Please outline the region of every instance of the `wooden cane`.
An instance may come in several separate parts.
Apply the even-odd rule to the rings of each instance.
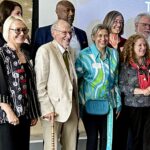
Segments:
[[[54,122],[52,122],[51,127],[51,146],[52,150],[55,150],[55,142],[54,129]]]

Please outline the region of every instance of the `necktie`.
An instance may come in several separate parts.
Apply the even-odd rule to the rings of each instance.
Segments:
[[[69,62],[69,58],[68,60],[69,56],[68,51],[65,51],[63,54],[63,58],[67,69],[68,71],[69,76],[70,75]]]

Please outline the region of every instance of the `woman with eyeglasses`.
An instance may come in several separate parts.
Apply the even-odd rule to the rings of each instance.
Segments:
[[[128,126],[131,130],[133,142],[132,150],[149,150],[150,148],[150,141],[149,143],[150,135],[150,53],[148,44],[145,38],[141,35],[136,34],[131,36],[130,36],[126,43],[125,42],[122,58],[121,56],[122,62],[120,76],[120,87],[121,91],[124,95],[124,110],[126,114],[126,117],[124,117],[124,128],[123,128],[125,135],[124,133],[123,138],[127,140]]]
[[[121,57],[124,45],[126,41],[126,39],[122,37],[122,35],[124,32],[124,18],[122,14],[118,11],[115,10],[108,12],[105,17],[103,21],[103,24],[106,25],[109,30],[110,34],[109,35],[109,41],[108,46],[113,48],[117,49],[118,53],[119,53],[119,57]],[[125,147],[123,143],[124,141],[122,137],[123,133],[124,133],[123,129],[124,123],[124,106],[123,95],[121,95],[122,103],[122,111],[120,113],[119,117],[117,118],[116,119],[114,130],[113,147],[114,150],[124,150],[124,146]],[[119,60],[120,62],[120,59]]]
[[[108,46],[114,48],[118,50],[119,54],[122,52],[124,44],[125,44],[126,39],[122,37],[122,35],[124,31],[124,18],[122,14],[118,11],[113,10],[113,11],[108,12],[103,21],[103,24],[107,26],[108,29],[110,34],[109,35],[109,42]]]
[[[30,127],[35,125],[40,114],[39,107],[37,99],[37,94],[35,84],[35,76],[34,71],[32,67],[28,53],[24,50],[21,49],[21,45],[27,37],[29,31],[24,21],[21,17],[16,17],[10,16],[5,20],[3,27],[3,36],[6,42],[7,42],[4,46],[0,48],[0,150],[29,150]]]

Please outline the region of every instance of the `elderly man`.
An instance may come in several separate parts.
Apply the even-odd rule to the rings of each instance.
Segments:
[[[61,19],[66,21],[70,24],[73,31],[72,38],[70,44],[71,47],[75,49],[75,57],[77,57],[79,53],[80,50],[88,46],[87,36],[85,32],[85,31],[82,30],[78,28],[73,26],[73,24],[75,13],[75,9],[73,5],[70,1],[66,0],[62,0],[58,2],[56,6],[56,12],[58,19]],[[42,27],[38,29],[37,30],[35,34],[34,47],[33,56],[33,58],[36,53],[37,48],[43,44],[44,44],[53,40],[53,38],[51,34],[51,25],[48,26]]]
[[[150,35],[150,14],[146,13],[141,13],[137,15],[135,19],[135,29],[136,33],[141,34],[148,40],[148,39]]]
[[[37,84],[38,96],[40,104],[41,112],[42,113],[41,120],[43,129],[44,141],[44,150],[50,150],[54,146],[56,150],[57,146],[58,138],[60,138],[60,142],[63,150],[75,150],[76,148],[77,129],[78,123],[78,104],[77,97],[78,99],[77,90],[77,80],[72,59],[70,53],[74,51],[72,51],[69,46],[72,35],[72,31],[69,23],[63,20],[58,20],[52,25],[51,30],[52,35],[54,40],[53,41],[43,45],[38,49],[35,60],[35,68],[37,80]],[[54,123],[54,138],[55,144],[53,146],[52,139],[51,134],[52,130],[52,126]]]

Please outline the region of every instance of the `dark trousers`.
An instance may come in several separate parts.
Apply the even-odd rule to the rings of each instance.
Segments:
[[[131,107],[127,107],[129,114],[129,124],[131,127],[131,131],[133,139],[133,148],[131,149],[136,150],[150,150],[150,107],[137,108]]]
[[[98,144],[98,135],[100,135],[100,142],[99,140],[100,146],[99,145],[100,149],[101,150],[106,150],[107,138],[107,115],[98,116],[94,115],[90,115],[85,112],[84,111],[83,118],[83,123],[86,131],[87,137],[87,139],[86,150],[97,150]]]
[[[15,126],[8,123],[2,124],[0,124],[0,150],[29,150],[29,146],[30,132],[30,121],[24,117],[20,117],[19,120],[20,120],[20,124]]]
[[[128,120],[129,122],[128,117],[128,113],[125,106],[123,104],[122,109],[122,111],[121,111],[119,116],[116,120],[114,117],[114,125],[113,140],[113,145],[112,149],[115,150],[127,150],[127,142],[129,129]]]
[[[121,121],[121,126],[116,126],[116,130],[118,130],[117,135],[116,143],[117,147],[116,147],[112,150],[125,150],[130,146],[126,144],[132,144],[132,149],[133,150],[150,150],[150,112],[150,107],[137,108],[135,107],[124,106],[123,112],[121,118],[120,118],[122,122]],[[132,139],[128,138],[128,132],[129,134]],[[130,134],[129,132],[130,130]],[[131,142],[132,140],[132,143]]]

